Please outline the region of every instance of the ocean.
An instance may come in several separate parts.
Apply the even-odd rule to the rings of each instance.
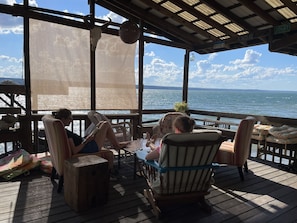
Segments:
[[[191,109],[220,112],[235,113],[251,115],[260,115],[293,118],[297,118],[297,91],[273,91],[251,90],[235,90],[213,89],[189,89],[188,96],[188,107]],[[182,101],[182,90],[179,88],[151,88],[153,87],[144,89],[143,98],[143,109],[173,109],[175,103]],[[143,117],[143,121],[158,119],[163,115],[160,114],[158,115],[146,115]],[[3,144],[0,143],[0,154],[4,151]],[[0,108],[4,103],[0,101]]]
[[[252,115],[260,115],[280,117],[291,118],[297,118],[297,91],[278,91],[256,90],[244,90],[210,89],[192,89],[190,88],[188,92],[188,108],[195,110],[200,110],[220,112],[233,113]],[[182,102],[182,88],[166,87],[161,87],[147,86],[143,92],[143,109],[173,109],[176,102]],[[20,103],[24,105],[24,100],[23,96],[19,96],[18,99]],[[101,111],[108,113],[121,113],[124,111]],[[150,119],[160,118],[159,114],[154,116],[150,116]],[[6,105],[0,99],[0,107]]]
[[[214,89],[190,89],[188,93],[188,106],[190,109],[210,111],[233,113],[256,115],[274,116],[278,117],[297,118],[297,91],[275,91],[253,90],[236,90]],[[145,89],[143,95],[143,109],[173,109],[175,102],[182,101],[182,89]]]
[[[257,90],[245,90],[207,89],[189,88],[188,95],[188,107],[191,109],[211,111],[237,113],[255,115],[261,115],[281,117],[292,118],[297,118],[297,91],[279,91]],[[175,102],[182,102],[182,88],[178,87],[168,87],[146,86],[145,85],[143,95],[143,109],[173,109]],[[0,78],[0,83],[11,82],[17,84],[24,84],[24,80],[16,78]],[[4,105],[4,104],[0,99],[0,107]],[[24,100],[20,100],[22,104],[24,104]]]
[[[244,90],[210,89],[192,89],[190,88],[188,92],[188,108],[195,110],[200,110],[221,112],[234,113],[253,115],[260,115],[280,117],[291,118],[297,118],[297,91],[278,91],[256,90]],[[176,102],[182,102],[182,88],[166,87],[162,87],[146,86],[143,92],[143,109],[173,109]],[[25,100],[21,95],[17,99],[23,106]],[[0,107],[5,105],[0,99]],[[109,114],[115,111],[107,111]]]

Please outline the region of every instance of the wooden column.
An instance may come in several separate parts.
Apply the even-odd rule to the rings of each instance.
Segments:
[[[92,49],[91,42],[90,45],[90,78],[91,84],[91,110],[95,110],[96,108],[96,77],[95,56],[96,51]],[[90,0],[89,2],[90,6],[90,30],[95,24],[95,5],[94,0]],[[90,32],[90,40],[91,38],[91,30]]]
[[[23,136],[23,142],[22,147],[23,146],[25,150],[32,153],[34,149],[33,150],[32,140],[31,135],[32,137],[32,130],[31,123],[30,121],[32,116],[31,111],[31,88],[30,61],[30,52],[29,35],[30,37],[29,28],[29,18],[28,13],[24,13],[24,58],[25,88],[25,93],[26,113],[24,119],[27,123],[22,123],[21,127],[21,131],[26,134],[24,135]],[[28,11],[29,4],[29,0],[24,0],[24,6],[26,11]]]
[[[143,64],[144,50],[144,46],[143,29],[142,22],[140,22],[140,28],[141,32],[139,40],[139,71],[138,90],[138,104],[139,124],[137,125],[141,126],[142,125],[142,121],[143,99],[143,92],[144,88],[143,79]],[[138,131],[138,135],[139,134],[143,131]],[[139,137],[140,137],[142,138],[143,137],[139,135]]]
[[[188,100],[188,85],[189,69],[189,58],[190,52],[187,48],[185,55],[184,62],[184,70],[183,87],[183,96],[182,101],[183,101],[187,102]]]

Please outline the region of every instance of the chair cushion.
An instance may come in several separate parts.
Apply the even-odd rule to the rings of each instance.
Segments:
[[[267,136],[269,134],[269,130],[273,127],[270,125],[265,125],[259,124],[255,124],[253,130],[252,134],[255,135],[263,136]]]
[[[215,162],[219,162],[221,164],[227,164],[234,161],[234,154],[235,156],[234,149],[234,142],[228,141],[223,141],[219,149],[219,151],[216,156],[214,160]]]
[[[72,156],[72,152],[70,148],[69,143],[63,123],[59,119],[55,119],[53,116],[49,115],[45,115],[42,119],[45,128],[46,138],[48,143],[49,149],[51,156],[51,160],[58,174],[61,176],[63,175],[64,167],[63,169],[64,164],[64,160],[69,158]]]
[[[291,138],[285,139],[279,138],[272,136],[268,136],[266,139],[267,142],[281,144],[297,144],[297,138]]]
[[[297,138],[297,128],[286,125],[282,125],[284,126],[276,127],[271,127],[273,128],[269,129],[269,133],[273,136],[279,139],[288,139]]]
[[[16,169],[29,163],[32,161],[32,156],[25,150],[23,148],[12,153],[11,154],[0,159],[0,176],[11,172]]]

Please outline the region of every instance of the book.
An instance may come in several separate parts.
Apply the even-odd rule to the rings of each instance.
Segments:
[[[88,137],[90,136],[94,137],[97,133],[99,130],[98,126],[97,128],[96,126],[91,132],[89,135],[85,136],[85,137],[82,143],[85,144],[87,140]]]

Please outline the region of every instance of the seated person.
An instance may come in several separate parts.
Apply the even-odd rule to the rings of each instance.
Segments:
[[[188,133],[192,132],[195,125],[195,120],[186,115],[182,116],[179,116],[173,121],[173,125],[174,133]],[[162,142],[161,141],[159,146],[156,146],[155,143],[156,138],[154,135],[151,139],[149,133],[147,133],[147,138],[148,140],[146,145],[148,148],[149,146],[152,151],[146,155],[146,159],[149,160],[159,160],[160,150],[162,146]]]
[[[105,121],[102,121],[97,124],[95,133],[94,131],[89,135],[84,138],[72,132],[65,128],[67,136],[69,140],[69,144],[73,154],[82,153],[95,153],[100,151],[103,146],[105,139],[107,139],[111,142],[115,149],[120,149],[127,146],[127,142],[120,143],[117,141],[113,131],[109,122]],[[65,108],[62,108],[55,112],[53,112],[53,116],[57,119],[61,120],[65,127],[70,125],[73,120],[71,111]],[[109,169],[113,170],[113,165],[114,157],[112,152],[108,153],[102,153],[102,157],[108,160],[109,164]]]

